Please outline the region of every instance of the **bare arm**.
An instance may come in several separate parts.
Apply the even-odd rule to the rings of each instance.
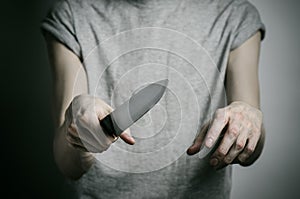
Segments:
[[[53,111],[56,131],[55,132],[53,148],[55,160],[59,168],[64,175],[72,179],[79,179],[90,167],[94,161],[94,156],[89,152],[97,153],[101,153],[107,150],[114,141],[116,141],[117,137],[111,137],[104,133],[100,125],[99,121],[112,111],[111,107],[96,96],[88,95],[87,80],[87,76],[79,58],[62,44],[53,39],[51,36],[47,35],[46,37],[50,63],[52,69],[53,83]],[[131,137],[129,128],[119,136],[119,137],[128,144],[134,144],[135,140]]]
[[[260,42],[261,34],[257,33],[236,49],[230,53],[226,76],[226,87],[228,102],[229,105],[216,111],[214,116],[211,121],[204,125],[195,140],[192,146],[188,149],[187,153],[191,155],[199,152],[202,144],[205,144],[209,148],[213,147],[220,136],[223,131],[224,135],[210,158],[210,163],[214,168],[219,169],[229,164],[239,163],[244,166],[250,165],[258,158],[262,151],[265,137],[265,132],[262,123],[262,113],[260,110],[259,85],[258,76],[258,66],[260,47]]]
[[[259,32],[252,37],[247,41],[239,47],[231,52],[230,55],[227,70],[227,74],[226,89],[227,93],[228,103],[239,101],[247,103],[255,108],[260,109],[260,95],[259,82],[258,69],[259,61],[261,33]],[[264,143],[265,137],[265,130],[262,125],[261,132],[261,136],[254,152],[242,165],[246,166],[252,164],[260,155],[262,151]]]
[[[58,42],[49,35],[46,36],[49,59],[52,71],[53,83],[53,112],[56,132],[54,138],[54,154],[55,160],[59,168],[64,175],[70,178],[75,179],[79,178],[92,163],[92,157],[89,153],[80,151],[69,145],[66,139],[66,125],[64,125],[65,121],[65,111],[75,96],[87,93],[87,80],[85,72],[79,58],[62,44]]]

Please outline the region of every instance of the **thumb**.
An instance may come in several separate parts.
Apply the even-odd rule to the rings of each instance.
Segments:
[[[132,145],[135,144],[135,141],[133,137],[132,137],[129,129],[126,129],[125,131],[121,133],[120,138],[128,144]]]
[[[204,139],[210,124],[210,122],[208,122],[204,125],[203,125],[200,131],[201,132],[197,134],[195,139],[192,145],[188,148],[187,153],[189,155],[193,155],[199,152]]]

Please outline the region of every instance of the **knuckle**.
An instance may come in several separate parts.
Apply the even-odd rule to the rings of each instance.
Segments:
[[[259,127],[255,127],[254,126],[253,131],[255,134],[260,133],[261,129]]]
[[[253,153],[254,151],[254,147],[248,146],[246,149],[246,153],[249,155]]]
[[[222,157],[226,155],[224,147],[219,147],[217,151],[217,155],[218,153],[220,157]]]
[[[226,107],[226,111],[230,112],[235,108],[232,106],[232,102],[230,105]]]
[[[249,136],[247,136],[251,139],[256,140],[260,137],[260,132],[252,130],[252,131],[249,132]]]
[[[248,137],[249,139],[253,139],[255,135],[255,134],[253,130],[249,130],[251,131],[248,131]]]
[[[223,113],[224,112],[220,109],[217,109],[215,113],[215,118],[221,118],[221,117]]]
[[[244,143],[242,142],[237,142],[236,145],[236,149],[240,151],[241,150],[244,148]]]
[[[216,110],[216,114],[222,114],[223,112],[223,108],[219,108]]]
[[[243,114],[241,112],[237,112],[236,114],[235,112],[235,118],[238,120],[243,120],[244,118]]]
[[[252,123],[248,121],[245,123],[246,130],[247,129],[251,129]]]
[[[238,126],[233,126],[229,128],[229,130],[228,134],[232,137],[237,137],[239,133],[239,131],[237,127]]]

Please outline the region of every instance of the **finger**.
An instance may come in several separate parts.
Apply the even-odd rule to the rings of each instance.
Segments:
[[[83,151],[87,151],[95,153],[97,152],[101,152],[107,150],[104,148],[100,148],[102,149],[97,148],[93,145],[88,142],[84,141],[84,144],[81,139],[77,137],[75,137],[71,134],[67,134],[66,138],[69,144],[73,145],[73,147],[77,148]]]
[[[104,112],[102,114],[98,115],[98,122],[100,125],[97,125],[97,131],[101,132],[102,134],[103,135],[108,139],[110,143],[108,144],[115,143],[113,142],[117,141],[118,137],[117,136],[106,133],[105,132],[103,128],[102,127],[100,121],[106,117],[112,110],[111,108],[109,109],[110,106],[106,105],[104,105],[108,107],[107,109],[103,110]]]
[[[231,159],[231,164],[236,164],[240,163],[239,156],[244,149],[247,143],[248,137],[248,133],[246,128],[244,132],[243,130],[242,132],[237,139],[235,145],[236,150],[240,152],[238,154],[232,161]],[[229,163],[229,160],[228,161]]]
[[[205,143],[206,147],[211,148],[214,144],[221,133],[223,128],[225,127],[228,122],[229,119],[228,114],[228,110],[225,108],[221,109],[218,109],[215,114],[214,117],[213,122],[211,126],[208,131],[207,135],[205,139]]]
[[[234,145],[230,150],[224,159],[224,162],[227,164],[238,163],[237,158],[239,155],[243,150],[245,146],[247,141],[248,131],[246,128],[242,128],[241,131],[241,132],[236,141]]]
[[[77,133],[76,125],[73,123],[71,123],[68,127],[68,133],[74,134],[72,135],[74,136],[78,136],[78,131]]]
[[[85,152],[89,152],[86,148],[81,146],[82,145],[79,145],[72,143],[69,142],[68,145],[69,147]]]
[[[73,141],[71,142],[77,143],[82,145],[82,141],[81,140],[78,136],[78,134],[76,130],[77,129],[71,128],[73,127],[68,127],[67,137],[71,140]]]
[[[240,149],[237,145],[236,143],[230,150],[226,156],[225,157],[223,161],[227,164],[231,164],[234,160],[239,155],[242,150],[243,149]]]
[[[244,162],[251,156],[255,149],[259,139],[259,135],[257,135],[250,137],[248,140],[248,142],[242,153],[238,156],[239,161],[243,163]]]
[[[244,128],[239,129],[236,124],[230,124],[225,134],[220,146],[218,148],[214,153],[211,158],[211,165],[217,169],[221,169],[227,165],[232,163],[241,152],[245,146],[247,140],[248,130]],[[235,131],[240,131],[240,133],[238,137],[236,139],[236,135],[237,133]],[[218,160],[218,164],[214,163],[217,161],[212,161],[214,158]]]
[[[98,119],[101,120],[103,119],[109,114],[113,111],[112,107],[105,103],[103,103],[102,106],[103,106],[102,109],[97,110]],[[133,145],[135,142],[134,138],[132,137],[129,129],[126,129],[125,131],[121,133],[119,137],[128,144]],[[107,137],[112,143],[116,141],[118,137],[111,136],[107,136]]]
[[[98,116],[92,113],[93,114],[86,114],[81,116],[80,119],[77,120],[76,123],[80,130],[80,138],[83,139],[88,142],[94,142],[94,144],[99,144],[100,149],[101,148],[103,147],[105,148],[109,145],[111,144],[112,140],[111,138],[105,135],[104,134],[99,124]]]
[[[220,145],[217,150],[217,153],[219,153],[219,156],[222,157],[226,156],[226,155],[234,143],[235,143],[240,132],[240,128],[238,124],[233,122],[234,123],[229,124],[229,125],[225,134]]]
[[[218,146],[217,150],[214,151],[210,158],[210,161],[209,162],[212,167],[216,168],[221,165],[224,164],[224,160],[223,162],[225,156],[223,154],[219,152],[219,148]]]
[[[71,134],[67,134],[66,137],[67,143],[68,141],[68,146],[74,148],[79,149],[79,150],[87,152],[88,151],[81,142],[82,141],[78,142],[76,139],[75,141]]]
[[[220,157],[217,153],[217,151],[215,151],[211,157],[209,161],[209,163],[213,168],[218,170],[219,169],[223,168],[227,166],[227,164],[223,161],[224,157]]]
[[[67,131],[68,130],[67,132],[70,134],[72,134],[72,136],[77,137],[79,137],[79,133],[78,132],[75,124],[73,123],[71,123],[68,127]]]
[[[100,150],[96,148],[91,145],[90,145],[86,147],[82,145],[76,144],[78,143],[73,143],[69,142],[68,144],[69,146],[81,151],[86,152],[97,153],[105,151],[107,149],[105,149],[101,151],[98,151]]]
[[[103,119],[113,111],[113,108],[107,104],[105,103],[100,104],[103,106],[99,109],[96,109],[96,113],[98,117],[99,120],[102,120]]]
[[[107,136],[103,131],[99,123],[99,120],[97,115],[93,113],[89,113],[91,114],[85,114],[81,116],[79,120],[75,121],[78,123],[76,123],[80,130],[80,137],[84,144],[88,143],[89,144],[97,148],[98,148],[98,152],[102,152],[108,149],[111,144],[115,140],[112,136]]]
[[[76,129],[78,126],[78,136],[83,144],[88,150],[89,151],[95,153],[100,153],[107,150],[112,142],[109,139],[105,134],[99,131],[100,125],[96,124],[98,120],[98,118],[97,117],[93,117],[93,115],[89,115],[91,116],[84,116],[77,120],[76,121]]]
[[[83,141],[80,136],[77,130],[77,128],[75,124],[73,123],[71,123],[68,128],[67,131],[67,138],[68,138],[70,142],[75,143],[78,145],[80,145],[84,147],[83,142]]]
[[[220,170],[228,166],[228,164],[223,161],[219,161],[221,162],[215,167],[213,167],[215,168],[213,169]]]
[[[215,154],[213,155],[212,156],[209,162],[212,167],[217,170],[219,170],[229,165],[224,161],[224,157],[221,158],[217,156]]]
[[[199,134],[197,134],[196,138],[194,140],[193,144],[188,148],[187,153],[189,155],[193,155],[199,152],[200,150],[204,139],[207,131],[209,127],[209,122],[205,123],[201,129]]]
[[[129,129],[126,129],[122,134],[121,132],[120,138],[128,144],[132,145],[135,144],[135,141],[133,137],[132,137]]]
[[[248,136],[248,131],[250,131],[246,128],[244,126],[241,130],[241,132],[236,141],[236,146],[237,150],[242,151],[244,148],[247,142]]]
[[[83,144],[83,141],[78,137],[74,137],[74,135],[70,133],[69,132],[66,136],[66,138],[68,142],[69,145],[74,147],[75,148],[85,152],[90,152],[97,153],[105,151],[108,148],[104,148],[104,147],[100,149],[98,148],[86,141],[85,140]]]

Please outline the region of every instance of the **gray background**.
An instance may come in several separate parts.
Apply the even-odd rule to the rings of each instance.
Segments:
[[[299,198],[296,193],[299,193],[300,165],[299,145],[300,135],[299,129],[300,125],[300,83],[299,79],[300,71],[299,63],[300,53],[299,37],[300,33],[299,13],[300,9],[300,1],[292,0],[250,0],[260,12],[262,19],[266,25],[267,31],[266,37],[262,44],[262,49],[260,63],[260,76],[261,90],[262,108],[264,112],[264,119],[267,132],[267,138],[263,154],[259,160],[252,166],[247,168],[235,167],[234,173],[232,199],[262,199]]]
[[[65,189],[63,178],[58,171],[54,163],[52,152],[52,129],[50,104],[51,78],[44,42],[39,31],[40,20],[44,17],[52,1],[40,1],[36,0],[24,1],[2,1],[0,16],[1,24],[1,64],[0,83],[1,87],[0,110],[1,115],[0,136],[1,158],[1,179],[5,184],[1,189],[1,194],[9,193],[13,196],[36,198],[68,198],[70,191]],[[300,137],[298,130],[300,126],[300,83],[298,77],[300,73],[298,63],[300,46],[299,37],[300,33],[299,18],[300,3],[296,0],[250,0],[256,5],[267,28],[267,36],[262,45],[262,49],[260,65],[260,72],[262,107],[264,112],[267,137],[265,148],[262,156],[253,166],[246,168],[235,166],[234,173],[232,199],[265,199],[296,198],[300,175],[299,169],[300,165],[298,144]]]

